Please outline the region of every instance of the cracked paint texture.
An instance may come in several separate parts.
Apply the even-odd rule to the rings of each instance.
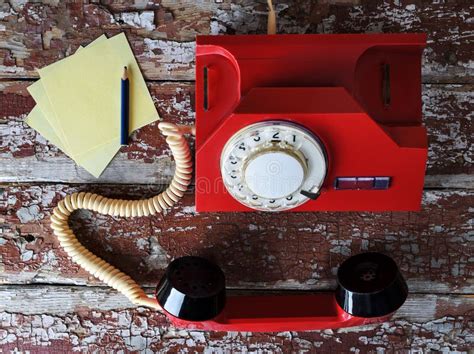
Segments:
[[[36,1],[16,0],[0,2],[0,352],[203,352],[302,353],[427,352],[431,351],[469,353],[474,346],[474,325],[473,191],[473,88],[472,29],[474,5],[469,1],[274,0],[279,33],[332,33],[427,32],[428,44],[423,56],[423,118],[429,134],[429,158],[421,213],[266,213],[196,214],[191,190],[179,204],[164,215],[125,221],[84,211],[75,212],[70,222],[82,242],[117,267],[135,276],[150,294],[170,259],[191,253],[212,258],[224,268],[231,293],[322,291],[334,289],[337,266],[349,255],[368,250],[382,251],[394,257],[408,281],[411,295],[392,320],[383,324],[332,331],[265,333],[184,331],[172,328],[163,315],[132,306],[124,297],[98,281],[70,261],[51,232],[48,220],[56,203],[68,193],[88,190],[119,198],[139,198],[154,195],[169,182],[175,167],[155,123],[133,134],[130,145],[122,149],[99,180],[94,179],[23,122],[34,103],[25,88],[37,78],[36,69],[67,56],[105,32],[109,37],[124,30],[140,65],[157,108],[164,120],[186,124],[194,122],[194,55],[196,35],[266,33],[266,0],[209,1],[205,0]]]

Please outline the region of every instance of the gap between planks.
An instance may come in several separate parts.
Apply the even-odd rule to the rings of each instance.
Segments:
[[[6,289],[27,289],[36,290],[41,289],[46,291],[49,289],[58,289],[72,291],[92,291],[96,290],[102,292],[107,292],[113,294],[121,295],[119,292],[105,284],[104,285],[96,284],[92,285],[86,284],[45,283],[33,283],[29,284],[21,283],[8,283],[0,284],[0,294]],[[227,286],[225,291],[229,291],[231,296],[240,295],[272,295],[276,294],[281,295],[305,295],[312,294],[333,293],[333,288],[323,289],[318,289],[296,288],[292,289],[288,288],[284,288],[280,289],[276,287],[259,288]],[[474,292],[467,292],[463,293],[455,292],[430,292],[417,290],[413,291],[409,290],[409,294],[422,296],[426,295],[441,296],[454,296],[459,297],[474,298]],[[151,286],[141,286],[148,295],[153,295],[156,288]]]
[[[165,174],[160,177],[164,179],[163,183],[157,183],[150,179],[150,181],[138,181],[134,183],[126,182],[123,183],[116,180],[109,180],[106,176],[96,180],[89,179],[76,181],[48,180],[12,180],[8,178],[0,177],[0,187],[4,187],[21,185],[25,186],[46,185],[54,185],[61,184],[73,186],[76,185],[118,185],[122,187],[133,186],[149,186],[159,188],[166,188],[172,177]],[[474,175],[466,174],[457,174],[455,175],[426,175],[424,189],[425,191],[436,190],[469,190],[474,189]],[[194,186],[194,180],[190,186],[191,190]]]
[[[196,80],[184,79],[169,79],[145,79],[145,83],[156,84],[176,84],[178,83],[194,85]],[[422,80],[421,85],[441,86],[460,85],[469,85],[474,83],[474,80],[470,80],[468,81],[464,80],[454,81],[444,81],[440,82],[436,81],[426,81]],[[0,77],[0,82],[10,84],[16,81],[29,82],[32,84],[40,79],[39,77],[34,77],[11,76],[7,77]]]

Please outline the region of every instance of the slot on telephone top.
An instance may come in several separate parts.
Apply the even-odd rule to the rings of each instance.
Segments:
[[[205,67],[203,69],[203,107],[205,111],[208,111],[209,107],[208,102],[208,69],[209,68]]]
[[[382,64],[382,97],[383,103],[387,109],[389,107],[391,102],[391,98],[390,75],[390,65],[388,64]]]

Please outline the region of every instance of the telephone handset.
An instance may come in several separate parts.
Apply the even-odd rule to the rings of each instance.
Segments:
[[[407,297],[407,286],[394,261],[384,255],[368,253],[349,258],[338,270],[336,293],[298,296],[225,297],[225,279],[221,270],[206,260],[196,257],[183,257],[172,262],[158,286],[155,297],[149,297],[133,279],[82,246],[69,226],[68,218],[76,209],[86,209],[111,216],[134,217],[153,215],[169,208],[179,201],[191,182],[193,169],[192,156],[184,135],[196,135],[196,211],[231,211],[402,210],[419,209],[427,154],[426,132],[421,123],[420,56],[427,39],[425,35],[401,35],[202,36],[197,38],[196,59],[196,128],[161,122],[158,126],[171,150],[176,166],[172,181],[164,192],[146,200],[119,200],[83,192],[69,195],[59,202],[51,218],[51,226],[61,245],[74,262],[102,281],[121,292],[134,304],[163,311],[176,326],[212,330],[274,331],[338,328],[382,321],[401,306]],[[275,33],[274,10],[269,0],[270,10],[269,33]]]

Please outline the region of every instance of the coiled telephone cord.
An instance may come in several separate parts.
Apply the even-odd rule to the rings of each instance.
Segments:
[[[69,216],[76,210],[83,209],[94,211],[105,215],[125,217],[137,217],[153,215],[171,207],[181,199],[189,186],[192,176],[192,155],[183,134],[195,134],[194,127],[180,126],[169,123],[161,122],[158,126],[161,132],[165,136],[176,164],[175,172],[172,181],[165,191],[151,198],[140,200],[127,200],[107,198],[97,194],[81,192],[69,195],[59,202],[51,217],[51,226],[61,245],[71,259],[92,275],[125,295],[132,303],[161,310],[160,306],[155,299],[147,296],[144,291],[132,278],[94,254],[83,246],[78,240],[68,223]]]

